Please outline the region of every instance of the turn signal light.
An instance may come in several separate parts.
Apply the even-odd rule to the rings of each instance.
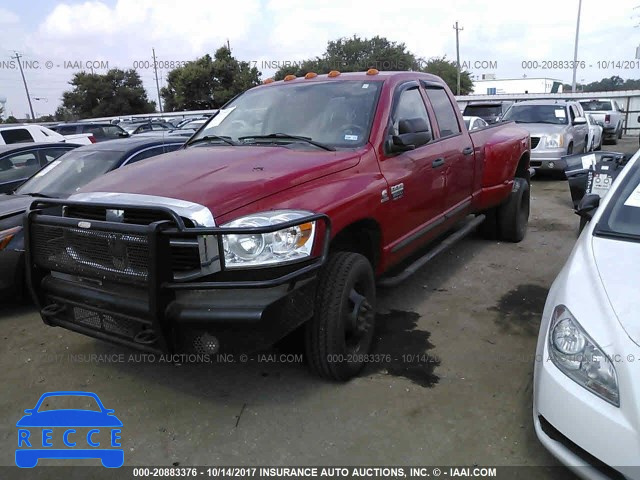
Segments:
[[[340,74],[340,72],[336,70],[333,70],[329,72],[328,75],[329,78],[333,78],[339,76]]]

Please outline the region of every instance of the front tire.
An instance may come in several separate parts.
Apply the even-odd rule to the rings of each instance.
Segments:
[[[316,292],[314,315],[307,323],[305,329],[305,351],[310,368],[316,374],[323,378],[340,381],[346,381],[356,376],[366,364],[364,356],[368,354],[372,343],[375,324],[375,305],[376,295],[374,275],[370,262],[361,254],[350,252],[336,252],[330,256],[328,262],[320,274]]]
[[[530,186],[528,181],[523,178],[514,178],[514,188],[506,202],[500,206],[497,213],[500,236],[502,240],[516,243],[522,241],[526,234],[530,210]]]

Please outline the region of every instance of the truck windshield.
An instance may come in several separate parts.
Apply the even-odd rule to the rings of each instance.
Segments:
[[[616,238],[630,238],[640,240],[640,166],[637,162],[633,165],[634,171],[624,178],[621,183],[613,194],[613,196],[594,231],[595,235],[610,236]]]
[[[565,125],[568,124],[567,115],[565,106],[560,104],[556,105],[514,105],[504,114],[503,121],[514,121],[517,123],[541,123]]]
[[[102,151],[92,150],[88,151],[78,150],[73,150],[55,160],[34,175],[14,192],[20,195],[32,195],[36,194],[51,197],[64,197],[72,194],[95,178],[111,170],[121,158],[123,152],[115,151]]]
[[[360,147],[367,142],[382,81],[350,81],[332,80],[325,82],[314,82],[256,88],[246,92],[218,112],[197,135],[192,138],[189,143],[208,136],[225,137],[241,145],[270,143],[277,144],[287,143],[300,145],[309,148],[310,143],[298,142],[279,134],[303,137],[321,144],[337,148],[349,148]]]
[[[609,111],[613,110],[612,106],[610,101],[599,101],[593,100],[595,101],[590,101],[580,102],[581,106],[582,106],[584,111]]]

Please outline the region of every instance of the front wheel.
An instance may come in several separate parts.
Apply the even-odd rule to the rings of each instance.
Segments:
[[[312,371],[321,377],[332,380],[345,381],[357,375],[363,368],[372,343],[375,323],[375,304],[376,296],[374,274],[370,262],[361,254],[350,252],[336,252],[330,256],[319,277],[316,294],[313,318],[307,322],[305,329],[305,350],[309,365]]]
[[[500,206],[497,213],[500,236],[503,240],[516,243],[522,241],[526,234],[530,210],[530,186],[528,181],[523,178],[514,178],[514,187],[507,201]]]

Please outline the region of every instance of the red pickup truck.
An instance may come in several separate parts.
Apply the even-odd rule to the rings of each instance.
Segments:
[[[457,239],[479,227],[490,237],[518,243],[525,235],[529,213],[529,167],[530,141],[528,132],[508,122],[468,133],[451,91],[438,76],[413,72],[379,72],[373,69],[363,73],[308,74],[258,86],[232,100],[194,134],[183,149],[120,169],[96,180],[66,200],[35,199],[26,218],[28,283],[45,323],[150,352],[196,352],[202,355],[253,351],[272,344],[303,326],[306,357],[312,370],[324,378],[346,380],[358,374],[371,345],[375,323],[376,284],[390,286],[400,282]]]

